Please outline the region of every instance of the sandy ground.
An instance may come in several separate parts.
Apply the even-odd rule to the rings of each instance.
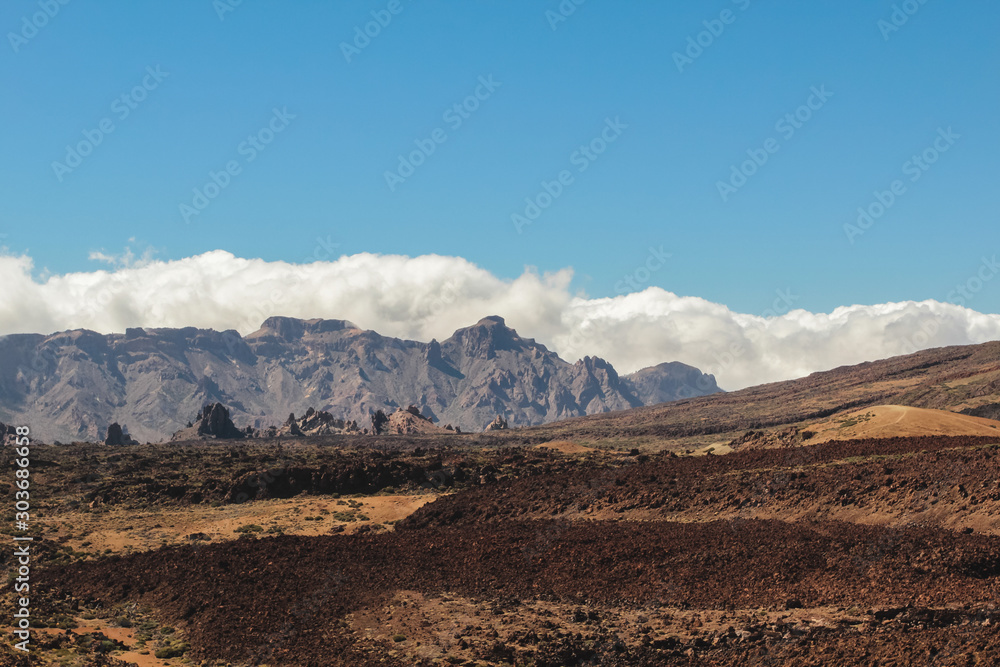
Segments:
[[[565,440],[558,440],[539,444],[536,448],[550,449],[565,454],[574,454],[587,453],[597,451],[593,448],[589,447]]]
[[[829,441],[874,438],[945,435],[996,436],[1000,439],[1000,422],[947,411],[892,405],[872,407],[837,416],[831,420],[806,426],[804,430],[812,431],[817,434],[805,442],[811,445]]]
[[[71,631],[76,635],[82,635],[99,632],[112,640],[120,642],[126,646],[133,647],[136,641],[134,629],[115,627],[109,625],[107,621],[96,619],[86,620],[81,618],[77,618],[78,627]],[[152,650],[147,648],[141,652],[137,650],[117,651],[111,654],[115,658],[129,663],[133,663],[140,667],[169,667],[175,665],[191,664],[188,660],[182,658],[160,659],[155,657]],[[36,629],[36,632],[48,635],[57,635],[66,631],[50,628]]]
[[[705,455],[709,454],[716,455],[722,455],[731,453],[734,451],[727,442],[717,442],[697,449],[692,452],[695,455]]]
[[[330,534],[340,525],[346,533],[355,532],[361,525],[390,529],[390,523],[403,519],[420,507],[436,498],[436,494],[365,497],[361,498],[301,497],[216,507],[197,505],[138,511],[133,509],[113,508],[99,513],[74,511],[47,515],[41,521],[46,537],[85,552],[101,554],[108,550],[115,553],[153,549],[164,545],[191,542],[190,535],[200,534],[202,542],[231,540],[241,536],[235,531],[244,526],[261,526],[257,535],[273,534],[280,530],[284,534],[307,535]],[[349,515],[354,521],[339,520],[334,514]]]

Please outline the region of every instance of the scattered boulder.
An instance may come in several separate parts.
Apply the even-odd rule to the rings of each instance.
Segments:
[[[508,423],[506,419],[501,415],[497,415],[494,420],[485,427],[484,432],[487,432],[500,430],[504,430],[508,429]]]
[[[105,441],[105,445],[110,446],[130,446],[140,444],[128,434],[127,429],[122,427],[119,423],[115,422],[109,425]]]

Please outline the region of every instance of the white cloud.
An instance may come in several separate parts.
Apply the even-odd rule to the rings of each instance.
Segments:
[[[238,258],[223,250],[175,261],[158,261],[147,257],[97,255],[93,258],[112,263],[112,269],[32,279],[29,257],[0,256],[0,334],[87,328],[104,333],[124,331],[125,327],[199,327],[253,332],[268,315],[346,319],[386,335],[422,340],[441,339],[489,314],[501,315],[525,337],[534,337],[572,362],[585,354],[603,356],[623,374],[664,361],[679,360],[715,374],[721,386],[728,389],[801,376],[816,371],[948,344],[967,344],[1000,338],[1000,317],[934,301],[841,307],[826,315],[797,310],[772,318],[738,313],[696,297],[681,297],[656,287],[619,297],[592,299],[570,293],[571,269],[545,275],[529,269],[513,281],[502,280],[462,258],[431,255],[415,257],[357,254],[332,261],[297,264]]]

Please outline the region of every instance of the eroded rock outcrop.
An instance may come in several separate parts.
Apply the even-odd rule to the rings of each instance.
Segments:
[[[371,433],[375,435],[380,435],[386,432],[386,429],[388,425],[388,419],[383,410],[379,409],[372,414],[370,418],[371,420]]]
[[[130,446],[140,444],[128,434],[126,429],[116,422],[110,424],[107,431],[107,435],[105,439],[105,445],[110,446]]]
[[[484,428],[484,432],[496,431],[501,430],[506,430],[508,427],[508,422],[502,415],[498,415]]]
[[[237,428],[231,419],[229,410],[221,403],[213,403],[204,406],[195,418],[195,422],[190,426],[175,433],[171,439],[175,441],[194,439],[243,439],[247,435],[246,431]]]
[[[334,417],[331,413],[310,407],[301,418],[297,418],[292,412],[281,427],[271,427],[255,432],[255,436],[269,438],[284,436],[291,437],[303,437],[346,434],[359,434],[363,431],[359,428],[356,421]]]
[[[400,408],[388,416],[388,422],[383,432],[392,434],[407,435],[434,433],[449,434],[453,432],[435,425],[431,419],[423,415],[416,406],[410,405],[406,409]]]

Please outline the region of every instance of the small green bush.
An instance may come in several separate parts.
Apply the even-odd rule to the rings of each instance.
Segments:
[[[255,524],[247,524],[235,529],[234,532],[239,533],[256,533],[263,532],[263,527]]]

